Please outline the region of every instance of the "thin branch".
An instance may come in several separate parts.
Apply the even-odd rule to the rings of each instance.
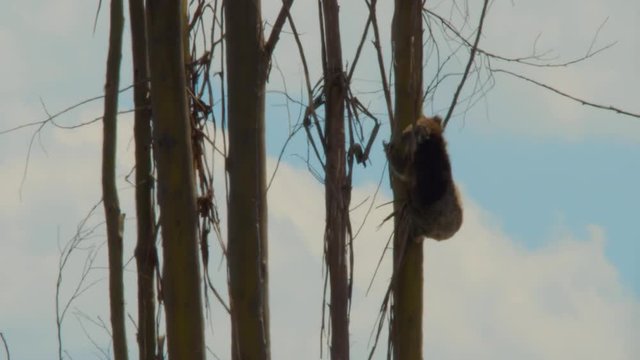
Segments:
[[[357,64],[364,44],[366,40],[372,20],[373,12],[372,14],[371,10],[361,37],[361,39],[356,50],[355,56],[354,56],[352,64],[347,76],[347,83],[350,84]]]
[[[281,9],[275,22],[272,30],[267,42],[265,46],[265,51],[269,60],[273,53],[284,23],[289,15],[289,11],[292,5],[293,0],[283,0],[283,4]]]
[[[391,296],[398,278],[400,270],[403,264],[407,250],[407,242],[409,241],[406,236],[403,236],[399,247],[398,260],[394,263],[391,278],[383,300],[378,314],[377,323],[377,331],[375,328],[375,338],[369,354],[368,360],[373,358],[381,334],[383,323],[389,309],[389,304],[392,299]],[[408,226],[408,217],[405,209],[404,208],[397,214],[391,214],[399,217],[399,225],[396,225],[396,229],[399,228],[406,229]],[[392,233],[382,254],[378,266],[379,266],[392,238],[396,234]],[[388,351],[393,344],[394,343],[390,341]],[[393,312],[388,316],[393,317]]]
[[[31,126],[39,125],[38,127],[31,136],[28,147],[25,161],[25,165],[21,179],[19,190],[19,197],[22,198],[22,194],[28,171],[31,156],[31,152],[35,138],[40,136],[41,132],[46,124],[50,122],[54,127],[62,129],[73,129],[92,124],[103,119],[103,115],[88,121],[73,125],[68,126],[57,124],[53,119],[62,114],[85,103],[105,97],[103,96],[88,99],[53,115],[49,113],[44,102],[40,98],[41,106],[43,107],[43,111],[47,114],[47,119],[42,121],[25,124],[6,130],[0,132],[1,135],[24,128]],[[133,109],[129,110],[119,111],[115,114],[124,114],[133,112],[137,109]],[[121,92],[127,90],[130,86],[126,88],[119,91]]]
[[[93,35],[95,35],[95,33],[100,12],[102,4],[102,0],[99,0],[94,19],[93,30]]]
[[[44,120],[40,121],[23,124],[15,127],[0,131],[0,135],[2,135],[25,128],[38,125],[42,126],[44,124],[51,121],[56,118],[68,112],[88,103],[104,98],[104,94],[90,98],[86,99],[80,102],[66,108],[56,113],[49,116]],[[119,94],[132,88],[136,85],[133,84],[119,90]]]
[[[77,321],[86,338],[91,342],[95,349],[97,349],[102,356],[106,360],[110,359],[109,353],[109,349],[106,349],[100,346],[98,343],[89,332],[86,328],[83,322],[83,318],[90,319],[87,315],[79,311],[73,314],[75,315]],[[90,321],[95,324],[91,319]]]
[[[586,54],[582,56],[564,62],[556,63],[538,63],[531,60],[544,61],[543,57],[550,52],[537,53],[535,44],[538,42],[538,36],[534,43],[534,50],[532,55],[521,57],[508,57],[496,54],[478,47],[477,52],[491,58],[507,62],[517,63],[528,66],[545,68],[566,67],[583,61],[589,58],[593,57],[617,44],[617,42],[613,42],[596,49],[598,50],[592,50],[599,33],[606,23],[608,19],[608,17],[598,28]],[[428,9],[424,9],[425,13],[435,18],[447,29],[451,32],[468,47],[472,47],[472,45],[448,20],[436,13]]]
[[[389,82],[386,77],[384,63],[381,46],[379,31],[377,21],[376,10],[377,0],[372,0],[369,6],[372,22],[374,33],[374,44],[378,61],[380,76],[382,81],[385,100],[385,102],[389,119],[389,124],[394,124],[393,112]]]
[[[61,291],[63,279],[63,272],[74,250],[80,249],[79,245],[93,233],[102,223],[96,225],[88,229],[86,227],[88,221],[102,201],[102,199],[93,206],[85,217],[80,221],[75,234],[65,245],[60,251],[60,255],[58,267],[58,275],[56,284],[55,301],[56,323],[58,351],[58,359],[63,360],[62,337],[62,325],[66,314],[73,301],[79,297],[88,287],[82,288],[88,276],[97,253],[97,249],[93,249],[89,248],[79,278],[78,282],[72,294],[61,309]]]
[[[315,154],[318,160],[324,169],[324,165],[322,158],[311,133],[310,128],[312,118],[316,129],[323,149],[326,149],[326,144],[325,137],[320,126],[316,111],[318,107],[324,104],[324,98],[320,95],[314,98],[310,80],[309,71],[301,40],[292,17],[289,15],[287,18],[293,34],[299,53],[302,62],[306,87],[307,88],[308,104],[303,123],[306,131],[308,139],[311,144]]]
[[[582,99],[571,95],[567,93],[557,89],[551,86],[532,79],[524,76],[507,70],[501,69],[491,69],[492,72],[497,73],[504,73],[521,79],[534,84],[540,87],[544,88],[564,97],[577,102],[583,105],[614,112],[636,118],[640,118],[640,113],[635,113],[631,112],[609,105],[605,105],[599,104]]]
[[[447,114],[443,122],[443,128],[445,128],[450,119],[458,100],[459,96],[468,76],[469,72],[474,61],[478,46],[479,41],[482,34],[482,30],[484,22],[486,15],[486,11],[490,0],[484,0],[482,12],[480,18],[480,22],[478,27],[475,41],[471,50],[470,56],[467,64],[462,78],[455,93],[450,106]]]
[[[7,360],[11,360],[11,358],[9,350],[8,344],[4,335],[1,331],[0,334],[0,339],[1,339],[4,346],[5,351],[7,356]]]

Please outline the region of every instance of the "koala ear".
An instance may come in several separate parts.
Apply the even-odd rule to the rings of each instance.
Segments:
[[[434,121],[438,123],[438,125],[442,126],[443,122],[442,118],[438,116],[435,116],[433,119]]]

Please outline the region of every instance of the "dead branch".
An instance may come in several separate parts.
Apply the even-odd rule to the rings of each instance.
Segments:
[[[109,349],[99,345],[97,340],[93,337],[86,327],[84,321],[88,321],[95,325],[97,323],[86,314],[78,310],[74,314],[74,315],[81,329],[85,336],[94,347],[105,360],[109,360],[111,357],[109,354]],[[110,334],[107,330],[107,333],[110,337]]]
[[[124,22],[123,0],[111,0],[108,48],[106,71],[103,126],[102,167],[102,189],[104,210],[106,222],[108,257],[109,294],[110,324],[112,329],[113,351],[115,360],[128,360],[128,354],[126,337],[125,310],[123,275],[123,236],[125,215],[121,212],[115,174],[116,160],[117,128],[118,96]]]
[[[375,48],[377,57],[379,70],[384,92],[385,102],[389,119],[389,124],[394,124],[394,118],[392,105],[391,94],[388,78],[385,72],[385,67],[383,58],[376,12],[377,0],[372,0],[370,4],[368,3],[370,11],[370,17],[372,22],[374,33],[374,40],[373,44]]]
[[[482,11],[480,17],[479,25],[476,33],[476,37],[473,45],[471,51],[464,73],[457,88],[446,116],[443,121],[443,128],[445,128],[450,118],[457,103],[459,96],[468,76],[469,72],[474,61],[482,31],[483,26],[486,15],[486,11],[490,0],[484,0]]]
[[[97,100],[103,99],[105,95],[101,95],[83,100],[60,111],[56,113],[49,115],[46,119],[39,121],[24,124],[0,131],[0,135],[2,135],[25,128],[35,126],[41,126],[49,122],[51,122],[58,117],[79,107],[87,104]],[[136,85],[133,84],[119,90],[118,93],[122,93],[134,87]],[[63,126],[57,125],[56,126],[64,128]]]
[[[543,57],[550,52],[548,51],[538,53],[535,45],[538,39],[534,43],[534,49],[531,55],[520,57],[511,57],[503,56],[479,47],[477,47],[477,52],[481,54],[497,60],[525,65],[533,67],[549,68],[560,67],[566,67],[583,61],[595,56],[616,45],[618,42],[613,42],[593,50],[594,46],[599,33],[609,19],[607,17],[598,28],[585,55],[574,58],[563,62],[551,63],[543,63],[539,61],[549,61]],[[423,12],[436,19],[447,29],[453,33],[455,37],[468,47],[472,48],[473,46],[452,23],[440,15],[424,7]]]
[[[198,228],[200,251],[204,269],[203,280],[206,289],[210,290],[226,311],[230,314],[230,309],[212,282],[209,272],[209,234],[213,231],[224,257],[228,256],[221,232],[218,205],[213,186],[213,160],[209,156],[209,146],[216,151],[216,120],[214,114],[214,105],[213,86],[211,82],[214,55],[219,44],[222,50],[223,42],[222,26],[219,35],[215,35],[219,19],[218,1],[214,1],[213,5],[201,0],[195,3],[195,9],[190,16],[188,30],[190,37],[190,58],[187,65],[189,112],[192,131],[192,144],[194,168],[198,193],[197,203],[199,219]],[[212,22],[211,33],[207,35],[205,16],[208,12],[213,17]],[[205,290],[205,307],[209,308],[208,294]],[[226,149],[226,141],[224,133],[223,137],[224,149]],[[210,133],[209,123],[213,128],[213,133]],[[226,150],[221,155],[226,156]]]
[[[503,73],[526,81],[553,92],[564,97],[579,103],[583,105],[614,112],[620,114],[625,115],[636,118],[640,118],[640,113],[635,113],[628,111],[609,105],[605,105],[599,104],[576,97],[549,85],[543,83],[535,80],[513,72],[503,69],[491,69],[491,72],[496,73]]]
[[[3,333],[1,331],[0,334],[0,338],[2,341],[6,355],[7,355],[7,360],[11,360],[10,352],[9,351],[9,347],[5,337]]]
[[[85,284],[97,255],[98,248],[94,247],[81,248],[80,245],[94,233],[104,223],[100,223],[87,229],[87,223],[95,211],[101,204],[102,199],[93,206],[85,217],[80,221],[75,234],[60,250],[60,257],[58,267],[58,274],[56,284],[55,303],[58,352],[58,360],[63,360],[62,335],[62,327],[66,314],[72,303],[86,291],[98,282],[96,280],[88,285]],[[87,252],[84,263],[75,287],[70,296],[64,304],[62,304],[61,293],[63,278],[63,273],[72,255],[76,250],[83,250]]]
[[[268,58],[271,58],[277,42],[285,21],[290,16],[289,11],[294,0],[283,0],[283,4],[281,9],[277,17],[270,35],[267,42],[265,46],[265,51]]]

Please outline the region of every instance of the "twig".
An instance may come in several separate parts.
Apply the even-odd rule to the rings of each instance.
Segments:
[[[303,123],[309,140],[316,155],[324,170],[324,163],[309,128],[311,124],[311,120],[312,118],[318,134],[323,150],[326,149],[326,141],[318,120],[316,112],[316,109],[324,103],[322,95],[315,97],[313,95],[313,90],[311,86],[309,72],[304,49],[292,17],[289,15],[287,18],[293,34],[299,53],[302,62],[308,99],[308,104]]]
[[[389,119],[389,125],[394,124],[394,119],[389,82],[385,73],[384,61],[383,59],[378,26],[377,21],[376,10],[377,0],[372,0],[370,7],[373,28],[374,30],[374,46],[376,50],[381,80],[383,84],[383,89],[387,111]]]
[[[283,0],[283,4],[281,9],[277,17],[270,35],[267,42],[265,46],[265,51],[269,60],[273,53],[276,44],[279,39],[280,34],[285,21],[289,16],[289,11],[294,0]]]
[[[536,38],[534,45],[534,50],[532,55],[521,57],[508,57],[496,54],[479,47],[477,48],[477,52],[491,58],[507,62],[517,63],[528,66],[545,68],[566,67],[581,62],[598,54],[612,47],[618,43],[616,41],[603,46],[593,51],[593,47],[599,33],[608,20],[608,17],[599,27],[596,32],[588,50],[586,54],[582,56],[564,62],[554,63],[542,63],[531,61],[532,60],[536,60],[541,61],[545,59],[541,58],[550,51],[546,51],[540,54],[536,53],[535,44],[539,40]],[[425,13],[435,18],[446,28],[450,31],[467,46],[471,47],[472,45],[450,22],[438,14],[428,9],[424,9]]]
[[[95,35],[95,33],[99,16],[101,8],[102,2],[102,0],[98,0],[98,4],[94,18],[93,31],[93,35]]]
[[[84,283],[92,267],[93,262],[97,253],[97,249],[89,249],[82,269],[80,274],[80,278],[70,297],[61,310],[61,301],[60,296],[63,278],[63,272],[74,250],[78,249],[81,242],[89,237],[102,223],[96,225],[88,229],[84,229],[88,221],[102,201],[100,199],[90,210],[83,220],[81,220],[77,228],[76,233],[65,245],[61,250],[58,268],[58,275],[56,285],[55,305],[56,315],[56,324],[58,348],[58,359],[63,360],[62,337],[62,325],[67,312],[73,301],[79,297],[82,293],[88,289],[91,285],[83,288]]]
[[[1,339],[4,346],[5,351],[7,356],[7,360],[10,360],[11,358],[8,345],[5,337],[3,333],[1,331],[0,334],[0,339]]]
[[[0,131],[0,135],[2,135],[28,127],[39,125],[46,123],[68,112],[88,103],[104,98],[104,94],[90,98],[86,99],[80,102],[66,108],[52,115],[48,116],[45,120],[23,124],[15,127]],[[119,94],[132,88],[136,84],[133,84],[119,90]]]
[[[372,14],[371,10],[364,29],[362,35],[354,56],[352,64],[347,76],[347,83],[351,83],[352,78],[357,64],[361,54],[362,49],[367,37],[370,25],[371,25],[373,13]]]
[[[390,281],[380,308],[377,320],[377,329],[373,345],[369,354],[368,360],[372,359],[376,349],[381,333],[384,320],[388,311],[389,303],[398,278],[398,274],[403,263],[407,250],[407,242],[410,241],[407,236],[402,236],[400,247],[399,256],[398,260],[395,262]],[[409,221],[405,209],[400,211],[399,218],[399,224],[395,228],[402,228],[406,230],[408,227],[407,222]],[[381,262],[383,257],[394,234],[392,233],[390,238],[387,243],[379,261],[379,264]],[[390,341],[389,346],[394,345]],[[393,316],[393,312],[391,312],[390,317]]]
[[[445,128],[450,119],[457,102],[462,89],[467,78],[475,57],[477,50],[479,41],[482,34],[482,30],[484,22],[486,15],[486,11],[490,0],[484,0],[482,12],[480,18],[480,22],[477,31],[476,38],[474,43],[462,78],[455,93],[450,106],[447,114],[443,122],[443,128]]]
[[[602,105],[578,98],[567,93],[559,90],[553,87],[548,85],[516,73],[507,70],[501,69],[491,69],[492,72],[497,73],[504,73],[521,79],[551,91],[566,98],[570,99],[574,101],[578,102],[583,105],[614,112],[636,118],[640,118],[640,113],[635,113],[631,112],[609,105]]]
[[[86,328],[82,320],[85,319],[96,325],[95,321],[91,319],[85,314],[77,310],[74,314],[79,325],[85,336],[99,352],[106,360],[110,359],[109,353],[109,349],[102,348],[89,332]]]

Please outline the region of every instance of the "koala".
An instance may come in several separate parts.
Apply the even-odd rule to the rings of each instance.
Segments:
[[[429,117],[421,116],[415,123],[408,126],[403,131],[397,141],[385,145],[385,150],[390,166],[392,176],[404,183],[408,190],[403,208],[409,217],[412,236],[416,238],[421,237],[431,238],[439,241],[448,239],[456,233],[461,226],[463,218],[462,206],[457,188],[453,180],[450,161],[443,133],[442,120],[438,117]]]

